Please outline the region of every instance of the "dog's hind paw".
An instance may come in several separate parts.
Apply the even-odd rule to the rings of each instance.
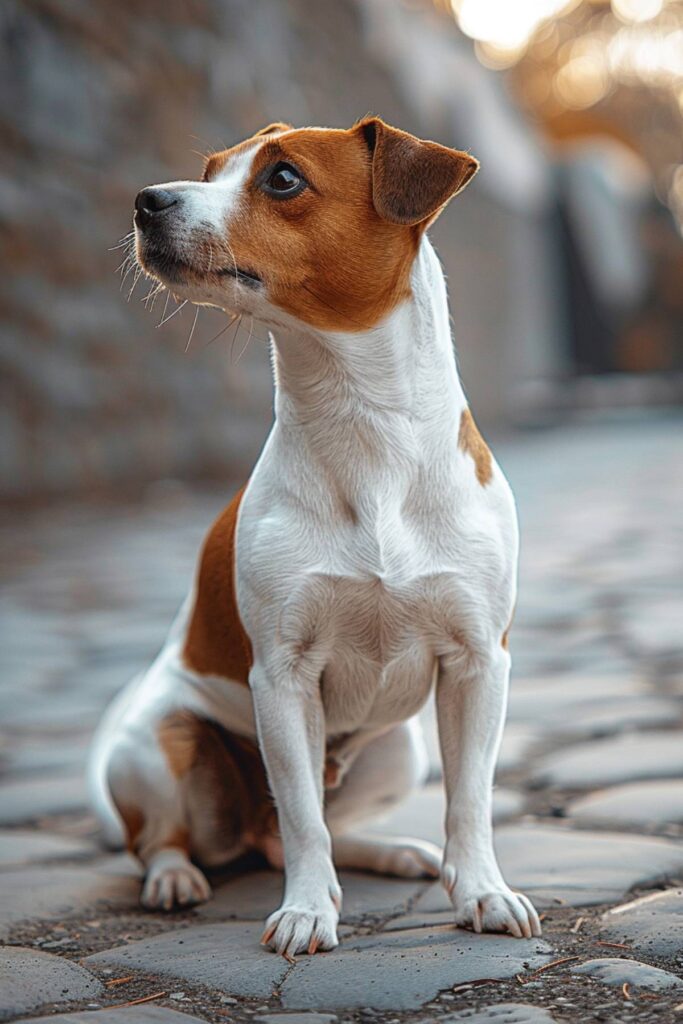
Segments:
[[[141,896],[141,903],[146,909],[170,911],[175,908],[187,907],[210,899],[212,892],[208,882],[201,871],[178,851],[164,851],[150,863],[145,879]]]

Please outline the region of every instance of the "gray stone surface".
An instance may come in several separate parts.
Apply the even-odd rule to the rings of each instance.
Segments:
[[[201,993],[194,1012],[214,1020],[281,1016],[273,991],[282,984],[290,1001],[322,992],[334,1001],[342,1024],[363,1005],[347,1011],[349,991],[369,1009],[378,995],[386,1004],[432,997],[447,980],[439,1011],[494,1002],[497,990],[447,992],[454,979],[489,976],[513,963],[500,954],[507,942],[514,962],[530,962],[524,946],[504,936],[484,939],[452,928],[452,911],[441,885],[344,873],[345,907],[339,950],[290,965],[257,945],[264,919],[281,901],[282,875],[257,871],[229,881],[215,879],[216,899],[205,908],[166,919],[139,910],[139,868],[126,855],[86,857],[92,819],[81,814],[83,789],[64,802],[65,779],[74,779],[98,708],[154,654],[188,585],[201,537],[231,487],[212,493],[165,483],[135,505],[56,505],[48,516],[23,512],[0,522],[0,542],[8,554],[12,581],[0,594],[0,644],[4,670],[0,688],[0,810],[12,794],[11,827],[0,830],[0,936],[25,943],[32,939],[76,962],[104,943],[121,945],[97,956],[102,979],[132,974],[146,981],[106,996],[116,1002],[157,990],[188,995],[169,1004],[189,1007],[190,990]],[[497,820],[565,805],[564,798],[543,790],[536,766],[569,741],[585,756],[586,793],[567,804],[577,818],[516,821],[495,829],[501,860],[511,885],[526,888],[539,907],[549,908],[545,942],[559,941],[549,957],[558,958],[577,915],[557,908],[556,899],[580,905],[626,900],[630,886],[682,878],[682,846],[668,838],[654,839],[607,829],[622,824],[618,817],[596,819],[590,832],[579,828],[605,799],[633,830],[676,821],[681,779],[647,778],[595,792],[611,741],[584,742],[588,737],[640,728],[631,738],[617,736],[616,759],[640,765],[631,747],[656,744],[657,772],[667,751],[659,736],[679,737],[682,654],[671,650],[671,626],[678,612],[679,495],[683,482],[647,454],[670,445],[670,423],[644,434],[642,422],[610,431],[556,432],[543,440],[516,440],[496,450],[517,491],[523,534],[519,605],[512,636],[513,676],[510,716],[502,758],[508,781],[493,797]],[[568,940],[583,959],[614,952],[670,969],[683,948],[682,895],[669,892],[634,901],[593,923],[593,916]],[[681,995],[644,992],[630,1003],[596,981],[571,979],[570,966],[514,989],[528,1004],[551,991],[558,1023],[580,1018],[571,996],[578,989],[613,1008],[658,1024]],[[374,827],[381,833],[409,833],[442,842],[443,793],[441,783],[431,785]],[[87,1012],[84,998],[79,1013],[62,1015],[69,1024],[147,1024],[186,1020],[160,1004]],[[480,1024],[547,1021],[541,1008],[490,1006],[453,1017]],[[633,621],[669,594],[666,628],[648,620],[647,644],[633,641]],[[629,485],[616,499],[603,467],[608,462]],[[435,776],[439,768],[432,708],[425,709]],[[629,950],[597,949],[597,938],[628,944]],[[410,1011],[412,1020],[436,1017],[429,1006]],[[234,991],[255,990],[259,993],[249,1005]],[[65,820],[40,820],[64,812]],[[646,500],[654,491],[668,500]]]
[[[84,968],[70,961],[49,953],[18,947],[5,947],[0,950],[0,1019],[6,1019],[12,1015],[26,1013],[49,1003],[56,1004],[99,997],[104,991],[102,984]]]
[[[550,948],[541,940],[518,940],[503,936],[477,935],[449,927],[426,932],[422,930],[376,935],[348,941],[336,951],[323,957],[302,958],[281,985],[281,998],[284,1006],[293,1009],[309,1008],[339,1010],[369,1007],[374,1009],[398,1011],[416,1009],[435,997],[441,989],[483,978],[509,978],[530,966],[537,967],[544,963]]]
[[[627,943],[637,952],[652,957],[658,955],[668,957],[680,954],[683,949],[683,888],[675,888],[651,894],[614,908],[603,915],[601,922],[601,936],[608,940]]]
[[[216,886],[213,899],[196,910],[198,917],[210,921],[234,918],[244,920],[262,921],[279,906],[282,898],[283,874],[266,871],[244,875]],[[340,877],[343,893],[342,922],[353,920],[360,916],[371,914],[387,915],[399,912],[421,891],[425,884],[423,880],[405,880],[355,872],[341,872]]]
[[[92,843],[75,838],[48,833],[23,830],[0,830],[0,869],[33,862],[82,857],[93,853],[95,849]]]
[[[126,971],[133,970],[152,972],[197,985],[204,985],[230,996],[270,997],[275,987],[281,984],[290,968],[286,960],[261,947],[259,941],[263,929],[261,924],[225,923],[201,925],[175,931],[90,956],[83,962],[96,969],[112,967]]]
[[[534,775],[535,779],[554,786],[584,788],[599,785],[606,785],[651,778],[677,777],[683,774],[683,744],[680,731],[650,731],[642,733],[627,734],[575,745],[551,754],[539,760]]]
[[[446,801],[443,783],[438,781],[416,791],[395,809],[390,815],[371,825],[367,831],[379,835],[407,836],[433,842],[439,846],[443,846],[445,839],[444,826]],[[493,822],[503,821],[516,816],[523,810],[524,798],[518,791],[503,787],[496,787],[493,796]]]
[[[83,773],[73,776],[61,777],[52,775],[26,778],[0,784],[0,825],[19,824],[50,815],[83,810],[87,807],[87,793]]]
[[[444,1024],[459,1024],[463,1022],[470,1024],[555,1024],[555,1019],[548,1010],[528,1004],[514,1003],[502,1003],[479,1010],[468,1010],[458,1013],[449,1015],[441,1019]]]
[[[617,957],[592,959],[570,969],[572,974],[591,977],[608,985],[620,987],[626,984],[635,988],[642,988],[655,991],[661,991],[673,988],[683,988],[683,980],[672,973],[635,960]]]
[[[631,783],[595,791],[570,802],[567,812],[570,817],[578,821],[595,822],[646,827],[655,826],[661,827],[673,823],[683,823],[683,779],[666,779]]]
[[[80,914],[97,907],[110,906],[119,909],[137,907],[139,895],[139,882],[136,878],[118,875],[84,865],[77,867],[36,867],[19,870],[0,871],[0,938],[7,937],[16,923],[34,920],[51,920]]]
[[[200,1019],[165,1007],[144,1004],[131,1007],[106,1008],[95,1011],[91,1010],[64,1014],[53,1015],[31,1019],[31,1024],[198,1024]]]
[[[337,1015],[312,1012],[306,1012],[304,1013],[282,1013],[268,1014],[264,1016],[258,1016],[254,1018],[259,1024],[333,1024],[338,1020]]]
[[[620,833],[601,833],[590,831],[574,831],[561,825],[543,825],[522,824],[501,826],[496,832],[496,846],[504,875],[511,886],[523,890],[541,907],[552,905],[559,900],[574,906],[584,906],[616,901],[634,886],[665,876],[675,877],[683,868],[683,845],[667,840]],[[448,899],[440,884],[434,883],[415,903],[413,911],[426,912],[450,910]]]

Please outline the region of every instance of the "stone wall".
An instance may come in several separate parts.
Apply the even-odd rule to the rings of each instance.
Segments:
[[[270,379],[267,343],[245,325],[205,346],[226,322],[217,312],[201,311],[189,352],[184,351],[195,312],[188,307],[157,331],[162,307],[145,310],[143,281],[129,295],[131,275],[120,290],[115,272],[121,253],[109,249],[130,229],[132,197],[144,184],[198,175],[205,151],[235,142],[270,120],[345,125],[371,110],[404,127],[477,151],[475,130],[459,138],[463,125],[446,101],[435,123],[427,67],[407,59],[401,48],[414,31],[411,15],[397,3],[398,22],[378,0],[55,0],[5,0],[0,7],[0,250],[4,272],[0,294],[2,389],[0,405],[0,489],[9,496],[20,497],[82,489],[116,489],[156,478],[243,474],[257,455],[270,419]],[[465,194],[445,217],[437,235],[462,313],[461,354],[474,404],[491,419],[511,416],[496,363],[514,318],[510,314],[511,221],[524,221],[541,238],[527,213],[509,209],[481,175],[482,187]],[[487,254],[498,253],[495,313],[487,314]],[[542,336],[547,310],[530,291],[523,308],[536,311],[532,333]],[[474,66],[449,24],[441,44]],[[381,46],[383,23],[394,38],[388,51]],[[516,135],[527,137],[526,129],[510,120]],[[447,83],[446,96],[461,91]]]

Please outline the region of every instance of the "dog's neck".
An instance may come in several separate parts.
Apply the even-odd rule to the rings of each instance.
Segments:
[[[425,461],[425,447],[436,449],[457,441],[460,418],[466,402],[457,372],[452,344],[444,275],[435,253],[425,235],[416,258],[411,277],[411,296],[376,327],[366,330],[323,334],[302,330],[278,330],[274,343],[276,421],[283,432],[295,431],[298,445],[307,445],[320,464],[334,463],[333,472],[337,477],[369,465],[394,475],[402,466]]]
[[[313,491],[308,500],[324,501],[326,494],[374,533],[390,509],[401,508],[410,494],[423,493],[423,481],[449,478],[447,466],[455,460],[460,419],[466,402],[457,372],[451,337],[445,283],[441,266],[427,238],[423,239],[411,274],[411,296],[373,329],[323,334],[302,330],[278,331],[274,341],[276,437],[286,448],[298,486]]]

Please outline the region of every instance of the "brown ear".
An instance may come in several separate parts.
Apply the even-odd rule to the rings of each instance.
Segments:
[[[266,135],[278,132],[288,131],[293,129],[293,126],[289,124],[281,122],[275,122],[270,124],[256,133],[256,136]]]
[[[372,194],[374,208],[383,219],[397,224],[416,225],[435,217],[449,200],[464,188],[480,167],[478,161],[468,154],[428,141],[421,140],[407,133],[389,126],[378,118],[367,118],[358,124],[372,155]]]

